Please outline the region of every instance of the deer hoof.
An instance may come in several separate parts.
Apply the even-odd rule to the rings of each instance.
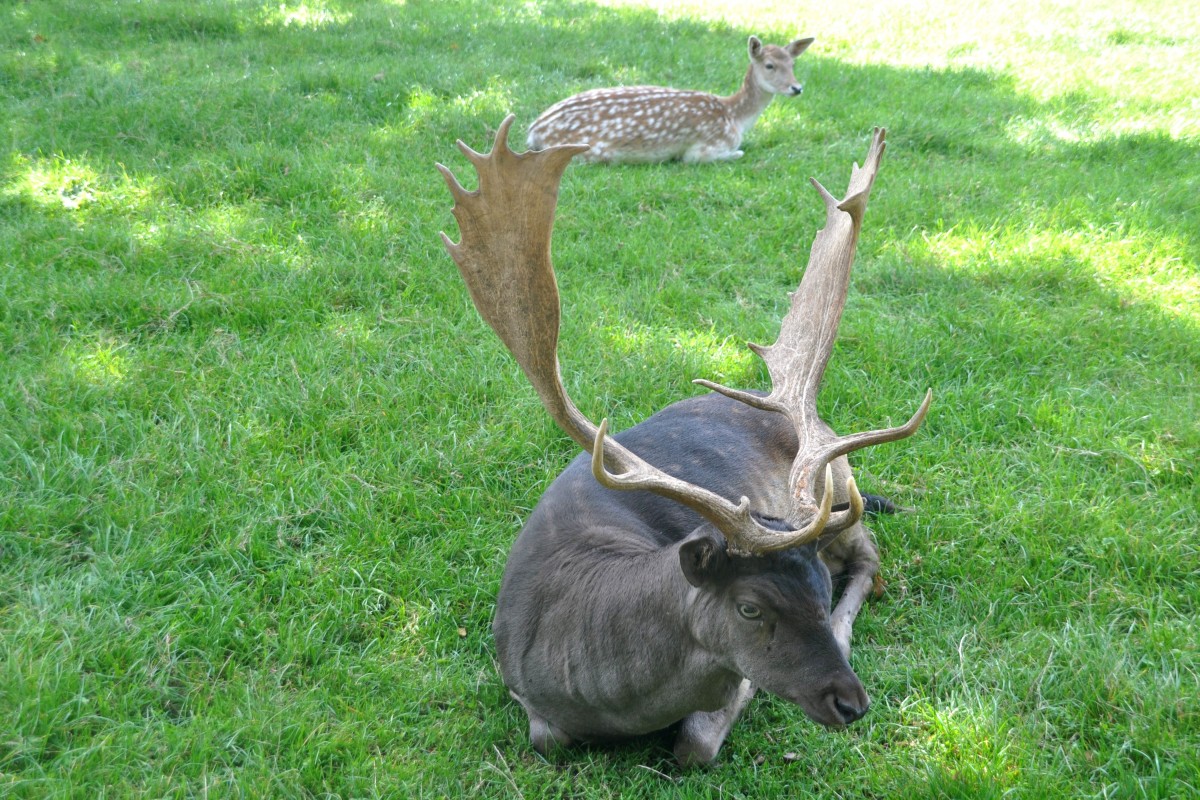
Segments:
[[[713,741],[680,736],[674,745],[673,752],[679,764],[684,768],[700,767],[710,765],[715,759],[723,741]]]
[[[530,739],[535,749],[542,755],[548,755],[553,749],[569,747],[573,744],[573,739],[555,726],[539,716],[530,715]]]

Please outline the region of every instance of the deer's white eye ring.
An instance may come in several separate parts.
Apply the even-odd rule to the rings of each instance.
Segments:
[[[751,620],[755,620],[761,617],[762,612],[759,607],[753,604],[744,602],[737,605],[737,611],[744,619]]]

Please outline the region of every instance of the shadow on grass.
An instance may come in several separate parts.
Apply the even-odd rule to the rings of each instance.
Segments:
[[[324,189],[335,206],[339,187],[308,180],[305,170],[332,148],[359,146],[365,138],[407,173],[416,159],[452,159],[455,137],[481,146],[505,112],[516,112],[520,125],[569,92],[619,83],[654,82],[731,92],[744,71],[744,29],[660,18],[655,12],[566,2],[543,7],[521,3],[452,2],[329,4],[330,12],[305,14],[242,2],[240,17],[219,6],[166,2],[133,14],[107,5],[73,17],[61,36],[39,34],[37,10],[12,9],[23,30],[9,36],[26,49],[0,62],[9,88],[14,151],[0,175],[7,186],[21,185],[29,158],[89,162],[112,182],[122,175],[151,188],[151,199],[201,207],[252,199],[283,208]],[[1017,93],[1006,77],[973,69],[940,70],[853,65],[819,57],[819,43],[799,64],[811,90],[751,132],[746,164],[784,157],[783,176],[838,168],[875,123],[889,126],[894,179],[925,187],[903,210],[876,202],[876,224],[954,227],[968,221],[985,228],[1024,217],[1060,228],[1131,224],[1176,238],[1193,261],[1197,257],[1195,196],[1200,179],[1196,144],[1155,133],[1090,136],[1086,129],[1072,142],[1049,123],[1074,109],[1068,101],[1037,103]],[[0,211],[46,212],[9,188]],[[389,197],[384,169],[360,187]],[[68,4],[47,4],[47,22],[68,12]],[[794,31],[758,31],[767,38],[784,39]]]

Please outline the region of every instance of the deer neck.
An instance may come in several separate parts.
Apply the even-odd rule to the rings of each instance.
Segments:
[[[753,65],[749,66],[740,89],[734,94],[720,99],[729,110],[739,130],[743,135],[753,126],[757,119],[770,103],[773,98],[772,94],[762,88],[754,78]]]

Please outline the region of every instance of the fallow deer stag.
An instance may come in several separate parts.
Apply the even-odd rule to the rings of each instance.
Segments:
[[[826,223],[813,243],[810,261],[774,346],[751,346],[766,362],[774,389],[767,395],[738,391],[698,380],[716,392],[677,402],[613,438],[578,411],[562,385],[557,354],[560,303],[549,250],[560,179],[569,161],[587,146],[565,145],[519,155],[508,148],[511,115],[499,127],[491,154],[483,155],[457,143],[479,174],[478,191],[467,191],[439,164],[452,194],[461,243],[442,235],[479,311],[509,349],[558,425],[585,450],[546,490],[512,548],[497,601],[494,632],[504,682],[526,711],[535,748],[640,735],[680,723],[674,752],[685,765],[713,760],[734,721],[757,687],[797,704],[816,722],[844,727],[868,711],[868,696],[847,661],[853,620],[870,591],[880,561],[870,535],[862,523],[863,503],[845,457],[848,451],[912,435],[926,415],[931,393],[903,426],[839,437],[816,414],[816,397],[843,310],[858,232],[884,146],[884,131],[877,129],[863,168],[854,167],[844,201],[813,182],[825,203]],[[831,575],[849,578],[831,616]]]
[[[561,144],[587,143],[591,146],[580,158],[601,162],[659,162],[679,158],[688,163],[735,159],[743,155],[739,147],[743,138],[776,95],[798,96],[804,89],[794,78],[794,61],[815,39],[799,39],[785,46],[765,45],[754,35],[748,40],[750,64],[740,90],[731,96],[721,97],[709,93],[652,86],[637,86],[590,90],[563,100],[544,111],[530,127],[526,143],[534,151]]]

